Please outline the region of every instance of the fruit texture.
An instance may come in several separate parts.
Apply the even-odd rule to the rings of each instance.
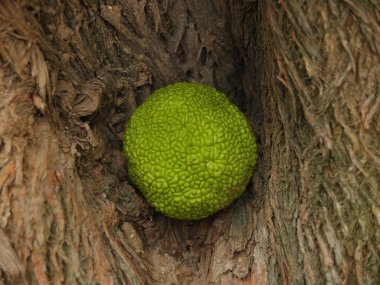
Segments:
[[[213,88],[196,83],[186,83],[182,82],[167,86],[156,91],[135,111],[127,124],[124,139],[124,151],[126,156],[129,176],[153,207],[158,211],[170,217],[180,219],[200,219],[208,216],[229,205],[243,193],[250,179],[257,156],[255,138],[247,120],[241,111],[229,101],[227,97]]]

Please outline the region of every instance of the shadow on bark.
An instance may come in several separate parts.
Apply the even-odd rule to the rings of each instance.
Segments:
[[[380,181],[380,91],[379,86],[380,8],[376,1],[276,1],[232,0],[218,1],[169,0],[119,1],[5,1],[0,1],[0,284],[319,284],[374,284],[380,281],[380,201],[378,189]],[[225,93],[247,115],[258,138],[259,156],[252,181],[245,194],[230,207],[204,220],[190,222],[171,220],[153,211],[129,182],[122,147],[123,126],[135,108],[155,89],[176,81],[196,81],[214,86]]]

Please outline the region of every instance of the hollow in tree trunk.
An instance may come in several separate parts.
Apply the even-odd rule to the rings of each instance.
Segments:
[[[2,0],[0,4],[0,284],[340,284],[375,284],[380,282],[380,197],[379,193],[380,173],[380,7],[376,1],[296,1],[212,0],[76,1],[16,1]],[[258,139],[259,157],[252,180],[245,194],[231,206],[209,218],[198,221],[176,221],[156,213],[130,184],[122,150],[122,140],[125,123],[138,105],[155,89],[179,81],[198,81],[223,91],[247,116]]]

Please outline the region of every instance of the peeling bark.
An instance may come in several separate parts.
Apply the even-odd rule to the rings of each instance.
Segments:
[[[5,1],[0,1],[0,284],[335,284],[375,284],[380,282],[380,196],[378,191],[380,162],[380,103],[379,90],[380,8],[376,1],[269,1],[230,0],[220,1],[165,0],[125,1]],[[155,212],[129,183],[122,150],[122,136],[125,123],[135,108],[155,89],[180,80],[201,82],[219,88],[247,115],[258,138],[259,156],[252,182],[247,192],[230,207],[207,219],[190,222],[171,220]]]

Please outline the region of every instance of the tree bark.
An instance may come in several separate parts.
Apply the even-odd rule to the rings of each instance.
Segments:
[[[380,5],[375,1],[297,1],[211,0],[77,1],[16,1],[2,0],[0,4],[0,284],[344,284],[375,284],[380,282],[380,150]],[[129,183],[122,147],[124,125],[135,108],[155,89],[178,81],[197,81],[213,86],[222,91],[248,116],[258,140],[259,156],[249,190],[230,207],[203,221],[174,221],[156,213]]]

